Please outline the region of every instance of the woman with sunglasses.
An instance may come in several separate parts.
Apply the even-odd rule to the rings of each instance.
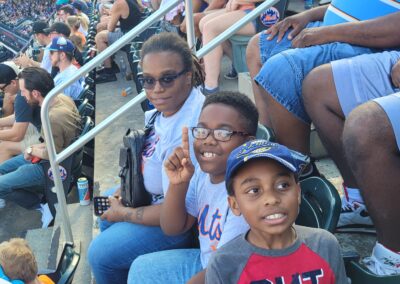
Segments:
[[[90,245],[88,253],[89,261],[97,284],[110,283],[127,283],[128,270],[134,259],[143,254],[164,250],[191,247],[193,238],[190,232],[175,237],[165,236],[160,227],[160,220],[161,204],[169,183],[163,164],[176,147],[180,145],[182,138],[182,127],[196,125],[205,98],[197,88],[203,83],[203,73],[197,60],[192,54],[186,42],[174,33],[164,33],[154,36],[144,43],[141,52],[141,65],[143,72],[141,81],[147,97],[156,109],[145,113],[145,124],[158,110],[159,114],[155,118],[153,131],[148,135],[142,158],[143,175],[145,188],[154,197],[151,205],[138,208],[129,208],[123,206],[118,198],[110,197],[111,208],[102,215],[102,220],[100,225],[102,232]],[[195,161],[193,149],[190,149],[193,161]]]

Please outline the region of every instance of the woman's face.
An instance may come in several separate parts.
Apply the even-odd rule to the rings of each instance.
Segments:
[[[167,51],[165,52],[149,53],[145,55],[142,61],[142,65],[144,84],[146,95],[149,100],[155,107],[158,111],[162,112],[164,116],[171,116],[179,110],[191,92],[192,86],[192,71],[183,72],[184,68],[180,55],[174,52]]]

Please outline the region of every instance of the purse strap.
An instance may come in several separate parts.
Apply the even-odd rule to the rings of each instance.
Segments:
[[[151,117],[145,127],[146,129],[153,128],[155,121],[156,117],[161,113],[158,111],[156,111]]]

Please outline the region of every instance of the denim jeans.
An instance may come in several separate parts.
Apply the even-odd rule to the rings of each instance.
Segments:
[[[105,221],[100,221],[100,228],[102,232],[93,240],[88,249],[88,260],[97,284],[127,283],[129,269],[133,261],[138,257],[144,254],[171,249],[188,248],[193,246],[193,235],[190,231],[182,235],[172,237],[166,236],[158,226],[147,226],[124,222],[113,223]],[[103,195],[107,196],[113,194],[118,187],[114,187]]]
[[[155,284],[159,283],[162,284],[166,283],[171,284],[180,284],[185,283],[196,274],[203,269],[201,264],[200,253],[200,249],[178,249],[176,250],[169,250],[152,253],[138,257],[132,264],[129,273],[128,284]]]
[[[35,196],[32,192],[24,191],[23,195],[21,190],[18,193],[19,198],[14,200],[13,195],[13,191],[25,189],[29,187],[36,186],[45,186],[45,177],[42,166],[39,164],[32,164],[31,162],[24,159],[23,154],[21,154],[6,161],[0,164],[0,199],[12,200],[19,204],[18,199],[23,199],[22,197],[30,198],[30,196],[35,197]],[[39,200],[36,195],[37,200]]]

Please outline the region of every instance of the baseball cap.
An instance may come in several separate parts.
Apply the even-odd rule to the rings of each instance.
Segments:
[[[68,37],[70,36],[70,29],[67,24],[60,22],[55,22],[48,28],[44,29],[45,32],[49,34],[53,32],[56,32],[65,36]]]
[[[257,139],[245,143],[232,151],[227,161],[227,167],[225,177],[226,183],[230,179],[239,168],[251,160],[261,158],[265,158],[274,160],[282,165],[298,176],[310,161],[309,157],[277,143],[270,142],[266,140]]]
[[[20,67],[16,65],[13,61],[7,61],[0,63],[0,84],[7,84],[11,82],[13,80],[17,78],[18,74],[22,71]]]
[[[73,52],[75,48],[72,42],[69,40],[63,37],[55,37],[54,39],[53,37],[51,44],[47,49],[51,51],[62,51],[68,53],[73,53]]]
[[[47,23],[43,21],[37,21],[33,23],[32,29],[32,33],[35,34],[41,33],[45,34],[49,34],[44,30],[49,28],[49,27]]]

